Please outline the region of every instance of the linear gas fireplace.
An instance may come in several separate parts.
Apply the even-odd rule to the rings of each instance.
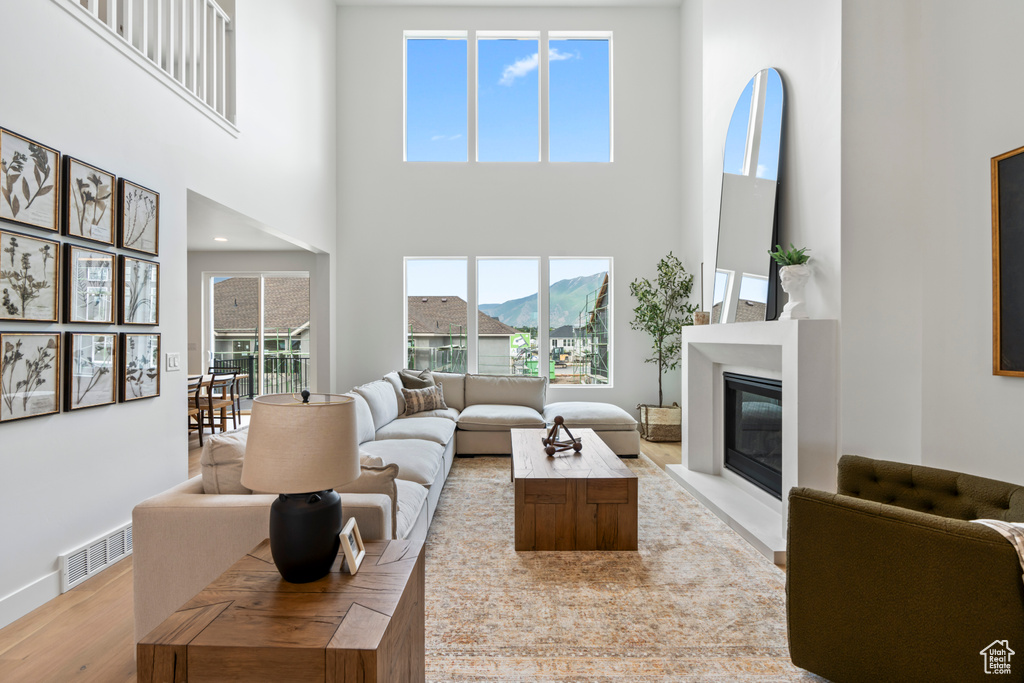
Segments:
[[[782,486],[782,381],[725,372],[723,376],[725,389],[725,441],[724,466],[781,500]]]

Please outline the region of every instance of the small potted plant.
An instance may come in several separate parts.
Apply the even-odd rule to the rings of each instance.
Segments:
[[[808,262],[810,258],[806,252],[810,250],[806,247],[798,249],[791,243],[789,250],[784,250],[780,245],[776,245],[775,250],[769,252],[772,259],[780,266],[779,275],[783,290],[788,294],[788,300],[778,320],[804,319],[808,317],[804,300],[804,289],[811,274],[811,268]]]
[[[637,406],[640,412],[641,436],[650,441],[681,441],[681,408],[675,403],[669,407],[664,406],[662,382],[663,373],[678,368],[681,357],[681,328],[693,324],[693,313],[699,308],[689,302],[694,277],[686,272],[681,261],[671,253],[660,260],[657,267],[658,275],[654,282],[644,278],[635,279],[630,285],[630,293],[637,301],[631,328],[648,333],[652,341],[652,355],[644,362],[658,364],[658,405],[641,404]]]

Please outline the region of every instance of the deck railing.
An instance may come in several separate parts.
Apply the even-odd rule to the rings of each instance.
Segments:
[[[309,388],[310,377],[309,372],[310,357],[305,355],[281,354],[267,354],[263,356],[262,390],[260,390],[256,375],[258,359],[253,355],[244,355],[229,353],[215,353],[214,367],[219,370],[235,370],[240,374],[245,374],[249,377],[239,381],[239,393],[244,398],[252,398],[261,394],[284,393],[296,393]]]
[[[56,0],[61,4],[76,8],[94,20],[94,26],[103,28],[159,69],[197,100],[228,122],[234,123],[234,52],[232,20],[214,0]]]

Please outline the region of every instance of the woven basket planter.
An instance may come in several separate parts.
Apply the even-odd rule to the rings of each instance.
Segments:
[[[664,407],[642,404],[637,406],[640,412],[640,433],[642,438],[654,442],[681,442],[681,409],[676,402],[670,407]]]

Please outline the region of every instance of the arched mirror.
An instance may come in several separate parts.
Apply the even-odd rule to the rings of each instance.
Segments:
[[[768,255],[777,240],[777,197],[784,102],[783,83],[776,69],[764,69],[756,74],[746,85],[733,111],[725,143],[720,219],[711,323],[769,320],[776,318],[777,267]]]

